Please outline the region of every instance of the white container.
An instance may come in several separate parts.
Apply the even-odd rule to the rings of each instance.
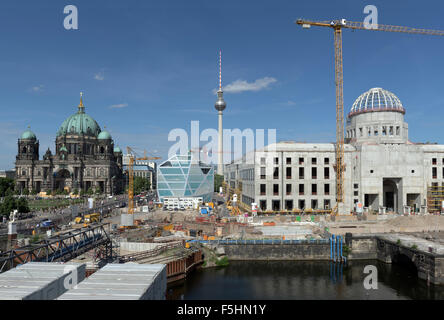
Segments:
[[[128,263],[124,264],[108,264],[101,269],[97,271],[75,288],[68,291],[58,298],[60,300],[94,300],[98,299],[105,300],[164,300],[166,293],[166,265],[162,264],[147,264]]]
[[[50,263],[30,262],[0,274],[0,300],[51,300],[55,299],[64,293],[72,286],[72,282],[79,283],[85,278],[85,274],[86,264],[74,263]]]

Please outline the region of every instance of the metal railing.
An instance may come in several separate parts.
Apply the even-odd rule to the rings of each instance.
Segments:
[[[259,245],[268,244],[323,244],[329,244],[329,239],[322,239],[300,240],[294,240],[272,239],[263,239],[241,240],[207,240],[194,239],[186,242],[193,243],[219,244],[222,245],[242,245],[255,244]]]

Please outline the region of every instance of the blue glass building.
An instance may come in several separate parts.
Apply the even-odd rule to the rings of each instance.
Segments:
[[[208,202],[211,201],[214,190],[214,168],[211,166],[198,161],[194,160],[191,153],[187,155],[176,155],[172,157],[158,166],[157,175],[157,189],[159,200],[163,202],[164,197],[202,197],[204,202]]]

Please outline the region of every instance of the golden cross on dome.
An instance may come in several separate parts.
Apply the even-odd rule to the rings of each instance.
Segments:
[[[80,102],[78,108],[79,108],[79,112],[83,112],[82,113],[84,112],[84,107],[82,98],[83,96],[83,92],[80,92]]]

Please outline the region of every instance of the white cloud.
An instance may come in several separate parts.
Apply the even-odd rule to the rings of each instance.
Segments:
[[[285,103],[285,104],[289,106],[297,105],[296,104],[296,102],[290,100]]]
[[[33,86],[31,89],[32,92],[39,92],[43,90],[44,85],[39,85],[37,86]]]
[[[127,103],[123,103],[121,104],[117,104],[109,106],[109,108],[113,109],[116,108],[124,108],[128,106],[128,105]]]
[[[238,93],[246,91],[259,91],[267,88],[271,84],[277,82],[277,79],[276,79],[272,77],[265,77],[263,78],[257,79],[253,82],[248,82],[244,80],[239,79],[223,87],[223,91],[225,92],[232,93]],[[215,93],[218,91],[214,88],[213,92]]]
[[[104,72],[102,71],[98,73],[97,72],[94,76],[94,79],[100,81],[104,80]]]

